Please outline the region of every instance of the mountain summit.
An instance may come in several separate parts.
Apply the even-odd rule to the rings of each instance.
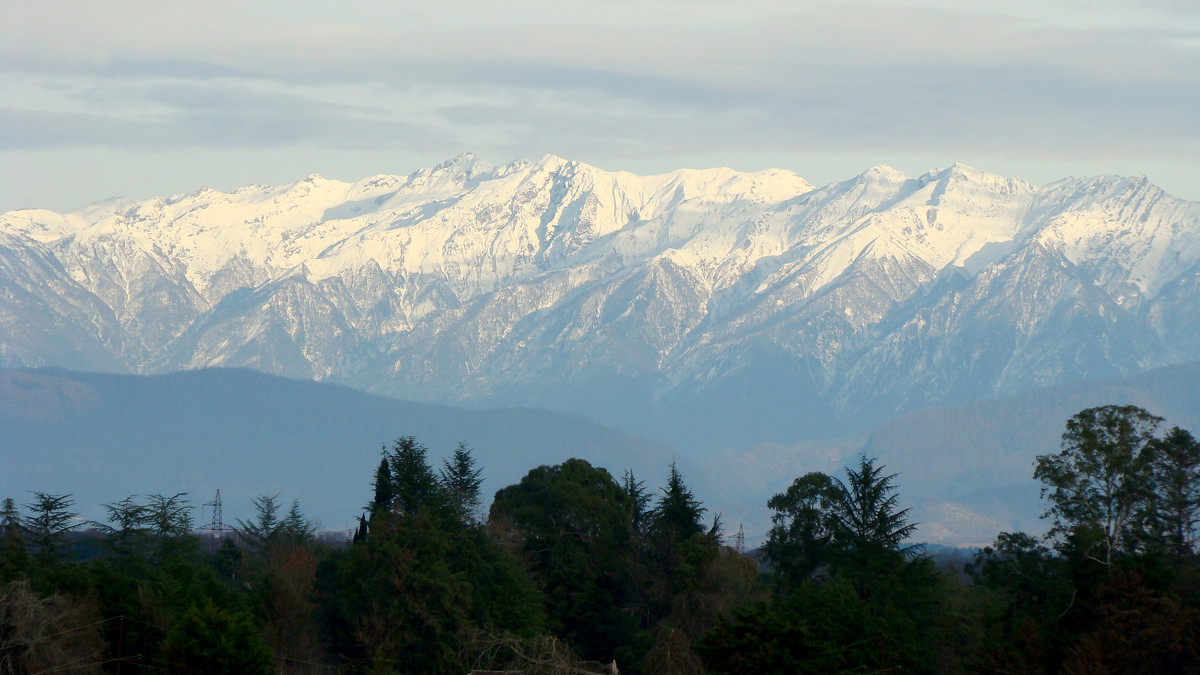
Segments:
[[[1174,199],[1143,178],[1097,177],[1038,186],[958,165],[913,178],[883,165],[840,183],[815,188],[791,171],[682,170],[646,178],[550,156],[498,166],[466,154],[406,176],[380,175],[349,184],[315,175],[282,187],[249,186],[227,193],[211,190],[144,201],[113,201],[68,214],[31,210],[0,215],[0,364],[150,373],[220,365],[330,381],[413,400],[486,406],[533,405],[569,410],[699,449],[828,436],[931,405],[996,397],[1067,381],[1123,375],[1200,357],[1200,204]]]

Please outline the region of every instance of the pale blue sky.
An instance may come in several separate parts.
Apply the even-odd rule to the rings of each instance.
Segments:
[[[68,210],[114,195],[137,198],[256,183],[280,184],[314,173],[350,181],[378,173],[404,174],[468,150],[496,163],[551,153],[609,168],[652,174],[682,167],[788,168],[817,184],[848,178],[875,164],[889,164],[914,175],[955,162],[1040,183],[1072,175],[1144,174],[1176,196],[1200,200],[1200,2],[1173,0],[1082,2],[729,1],[669,0],[300,3],[289,1],[60,2],[53,0],[0,1],[0,211],[30,206]]]

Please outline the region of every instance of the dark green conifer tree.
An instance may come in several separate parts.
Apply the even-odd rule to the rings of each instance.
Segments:
[[[387,513],[391,508],[396,497],[395,485],[393,481],[388,455],[385,447],[379,466],[376,471],[374,480],[372,484],[373,490],[373,498],[367,509],[369,514],[374,517],[378,514]]]
[[[302,514],[298,498],[294,499],[289,511],[280,522],[277,535],[291,545],[305,545],[311,542],[317,530],[316,525]]]
[[[264,495],[254,499],[255,517],[250,521],[238,520],[237,532],[250,550],[259,553],[265,551],[278,537],[282,524],[279,514],[279,494],[274,495]]]
[[[164,646],[163,655],[168,672],[186,675],[194,673],[198,675],[250,675],[275,673],[275,667],[271,653],[250,616],[244,613],[224,611],[208,600],[191,607],[172,628]]]
[[[465,517],[459,498],[478,498],[479,475],[468,448],[462,444],[446,466],[441,482],[426,461],[426,448],[411,437],[401,437],[386,458],[388,469],[376,471],[376,490],[386,474],[395,490],[391,510],[361,518],[355,545],[331,555],[319,569],[320,602],[328,636],[348,663],[382,672],[456,673],[465,670],[459,652],[466,640],[478,630],[489,634],[509,632],[525,634],[545,624],[537,590],[517,563],[477,524]]]
[[[649,506],[651,499],[649,492],[645,487],[645,481],[637,480],[631,468],[627,469],[623,476],[621,486],[627,497],[629,508],[629,517],[631,525],[636,533],[642,533],[645,527],[647,518],[650,512]]]
[[[92,522],[91,525],[103,533],[103,544],[113,555],[115,563],[121,569],[130,571],[144,564],[151,548],[152,536],[148,526],[148,515],[146,506],[137,502],[136,496],[132,495],[120,501],[103,505],[108,517],[106,523]]]
[[[78,514],[70,510],[74,503],[70,494],[56,495],[40,492],[33,492],[35,500],[24,506],[29,513],[24,519],[23,528],[33,549],[39,564],[45,566],[59,561],[67,554],[67,535],[80,527],[82,523],[78,521]]]
[[[772,608],[744,614],[720,629],[721,640],[728,645],[742,631],[759,632],[791,631],[801,643],[772,646],[766,662],[785,669],[804,663],[802,671],[864,671],[889,672],[894,668],[919,671],[934,660],[934,630],[940,620],[938,610],[940,577],[929,559],[915,555],[905,543],[917,526],[908,519],[908,509],[901,509],[893,475],[887,475],[874,459],[863,457],[856,468],[846,467],[845,482],[816,472],[797,479],[786,493],[774,496],[769,505],[777,512],[767,551],[773,566],[786,580]],[[705,663],[724,673],[738,658],[709,641],[704,649]]]
[[[844,483],[835,478],[840,488],[833,503],[834,537],[837,546],[844,550],[857,551],[877,549],[900,551],[903,542],[915,532],[917,525],[909,521],[910,508],[898,509],[899,498],[894,481],[897,474],[883,475],[883,466],[875,466],[875,458],[860,457],[859,469],[845,468],[847,479]]]
[[[427,460],[427,448],[411,436],[397,438],[388,459],[390,467],[391,479],[395,489],[394,510],[402,516],[411,515],[426,507],[437,509],[445,508],[448,502],[446,492]]]
[[[365,514],[360,516],[358,527],[356,529],[352,539],[352,543],[359,543],[364,541],[367,539],[369,528],[367,519]]]
[[[177,556],[189,556],[195,549],[197,542],[193,534],[192,506],[187,498],[187,493],[179,493],[169,496],[156,494],[148,496],[144,509],[145,522],[153,539],[156,557],[161,561]]]
[[[701,534],[704,530],[701,519],[706,510],[695,497],[684,481],[674,462],[671,462],[667,483],[661,490],[662,494],[651,515],[654,528],[662,536],[677,541],[683,541],[695,534]]]
[[[443,467],[441,471],[441,482],[449,492],[466,522],[474,522],[478,519],[481,503],[482,467],[477,467],[470,448],[464,443],[460,442],[450,458],[443,460]]]
[[[13,580],[22,575],[28,566],[28,553],[26,548],[21,516],[13,498],[5,498],[0,509],[0,583]]]
[[[651,546],[657,561],[659,572],[664,575],[669,589],[675,589],[681,581],[687,583],[686,574],[680,575],[681,552],[689,540],[704,533],[705,529],[701,520],[705,511],[683,479],[673,461],[669,468],[667,483],[661,490],[662,494],[650,515],[650,530]],[[714,529],[718,528],[718,521],[714,520]]]

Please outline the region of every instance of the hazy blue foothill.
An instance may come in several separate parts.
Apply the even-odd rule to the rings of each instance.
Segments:
[[[132,494],[189,492],[197,506],[221,489],[228,518],[244,516],[255,496],[279,493],[284,499],[299,498],[309,514],[329,529],[346,529],[363,508],[362,491],[378,461],[381,446],[401,435],[415,435],[428,445],[437,462],[465,441],[483,467],[485,500],[535,466],[581,457],[618,475],[628,468],[650,484],[660,481],[674,460],[707,505],[732,529],[743,523],[749,542],[760,541],[770,526],[766,499],[785,489],[795,477],[813,471],[836,473],[862,453],[885,462],[895,472],[918,525],[917,540],[949,544],[985,544],[1001,530],[1041,531],[1039,491],[1031,476],[1035,456],[1057,450],[1064,420],[1081,408],[1115,402],[1142,406],[1185,428],[1200,428],[1200,364],[1159,368],[1130,378],[1072,383],[999,400],[915,412],[880,424],[870,433],[828,440],[724,443],[725,451],[698,462],[685,442],[672,447],[573,415],[534,409],[467,410],[394,400],[335,385],[287,379],[241,369],[212,369],[157,376],[102,375],[53,369],[0,371],[0,453],[6,469],[0,476],[0,493],[22,499],[30,489],[74,493],[81,508],[94,510]]]
[[[430,447],[433,458],[450,455],[459,441],[469,444],[486,475],[485,495],[516,481],[534,465],[574,457],[587,458],[613,467],[630,467],[653,481],[664,475],[673,456],[669,448],[575,416],[534,409],[475,411],[398,401],[333,385],[287,379],[241,369],[211,369],[148,377],[47,370],[0,371],[0,492],[22,501],[31,489],[73,494],[85,517],[99,517],[100,503],[115,502],[131,494],[190,492],[194,506],[210,500],[218,488],[222,493],[226,518],[245,517],[255,496],[278,493],[285,499],[300,498],[306,513],[333,531],[351,526],[365,504],[363,494],[382,447],[400,435],[415,435]]]

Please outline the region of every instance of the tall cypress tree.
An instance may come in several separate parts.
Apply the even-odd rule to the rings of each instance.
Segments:
[[[396,490],[386,450],[385,448],[379,466],[376,471],[373,483],[373,498],[367,509],[372,517],[382,513],[386,513],[392,506],[396,496]]]

